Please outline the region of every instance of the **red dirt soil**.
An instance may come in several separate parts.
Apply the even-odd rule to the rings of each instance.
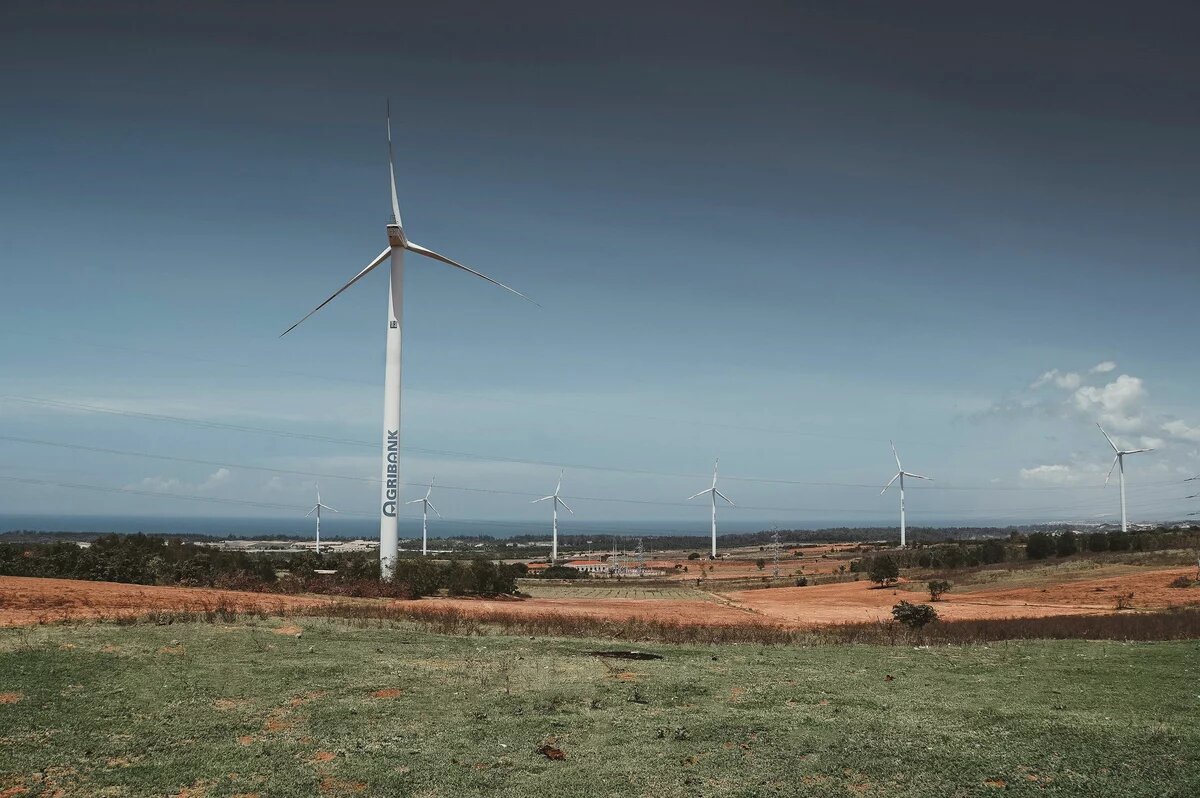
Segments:
[[[605,618],[613,620],[646,619],[727,625],[762,622],[801,626],[887,619],[898,601],[927,602],[927,593],[893,588],[875,590],[868,581],[739,591],[724,594],[721,601],[666,599],[582,598],[548,598],[521,600],[449,598],[421,599],[422,606],[457,608],[485,620],[494,613],[532,615],[551,613]],[[0,577],[0,626],[138,616],[160,611],[203,611],[220,606],[246,611],[278,614],[348,602],[417,604],[392,600],[273,595],[203,588],[187,588],[18,577]],[[1200,588],[1182,589],[1168,587],[1176,576],[1195,573],[1195,568],[1157,568],[1126,575],[1066,582],[1039,587],[971,587],[947,594],[936,606],[940,615],[948,619],[981,619],[1113,612],[1119,594],[1133,593],[1132,607],[1139,610],[1200,603]]]
[[[974,589],[956,596],[952,591],[934,605],[942,617],[950,620],[1028,617],[1114,612],[1117,595],[1133,592],[1133,609],[1156,609],[1170,606],[1200,603],[1200,590],[1171,588],[1168,583],[1181,574],[1194,574],[1195,568],[1154,569],[1122,576],[1073,581],[1039,587]],[[895,588],[876,589],[871,582],[861,581],[798,588],[794,587],[731,592],[726,595],[733,603],[761,615],[761,619],[808,626],[860,621],[875,621],[889,618],[892,606],[901,601],[928,602],[928,594]]]

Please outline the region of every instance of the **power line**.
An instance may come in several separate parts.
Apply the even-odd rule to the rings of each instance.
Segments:
[[[375,442],[199,419],[189,417],[136,411],[50,399],[9,395],[0,398],[31,405],[98,413],[213,429],[373,448],[380,444]],[[690,474],[575,463],[567,463],[409,446],[404,449],[409,452],[474,460],[614,473],[682,479],[707,478],[706,475]],[[1001,492],[1083,490],[1102,489],[1102,486],[998,486],[994,485],[978,486],[936,484],[915,489],[923,491],[960,491]],[[879,485],[867,483],[845,483],[757,477],[723,476],[727,480],[758,484],[782,485],[802,487],[877,489]],[[1173,481],[1139,483],[1143,485],[1178,484]],[[331,478],[350,478],[330,474]]]

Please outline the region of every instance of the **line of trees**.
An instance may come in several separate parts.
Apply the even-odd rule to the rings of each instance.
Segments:
[[[70,542],[39,544],[0,543],[0,575],[60,578],[144,584],[223,587],[244,590],[297,593],[308,592],[411,598],[445,592],[451,595],[515,594],[516,579],[527,570],[523,564],[501,565],[482,559],[442,562],[425,559],[403,559],[397,562],[394,580],[381,583],[377,553],[371,552],[343,553],[320,555],[310,552],[283,554],[231,551],[186,543],[180,539],[135,534],[101,536],[85,548]],[[317,571],[336,571],[332,574],[321,574]]]

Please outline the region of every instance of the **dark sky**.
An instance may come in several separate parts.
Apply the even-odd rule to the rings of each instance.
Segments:
[[[11,302],[0,325],[0,390],[232,421],[279,416],[312,433],[372,439],[378,413],[380,282],[365,280],[282,344],[276,334],[357,271],[381,246],[387,209],[382,120],[384,97],[394,108],[401,206],[413,237],[535,296],[544,310],[526,314],[457,276],[414,266],[406,306],[406,436],[414,446],[537,460],[702,474],[718,453],[732,474],[862,483],[887,477],[893,435],[922,467],[974,485],[1083,487],[1107,467],[1091,421],[1111,419],[1129,439],[1165,439],[1148,481],[1200,470],[1195,339],[1182,328],[1200,294],[1200,51],[1198,3],[528,3],[6,2],[0,9],[0,274]],[[70,431],[99,446],[130,439],[142,449],[209,449],[208,456],[374,473],[370,453],[259,449],[246,441],[147,435],[132,420]],[[78,460],[76,481],[185,486],[249,500],[307,501],[308,483],[212,482],[210,474]],[[557,469],[495,469],[413,455],[410,475],[538,492]],[[945,516],[1053,509],[1039,500],[947,491],[936,506]],[[759,505],[891,512],[891,497],[771,494],[765,487]],[[576,490],[688,496],[695,487],[603,481]],[[823,442],[818,451],[801,450],[748,428],[793,429]],[[62,497],[1,488],[19,510],[55,505]],[[1057,368],[1038,390],[1066,390],[1054,403],[1025,397],[1026,386]],[[66,418],[15,420],[53,437]],[[470,499],[464,514],[525,513]],[[1181,509],[1166,487],[1144,510]],[[317,370],[352,381],[334,386],[297,377]],[[133,500],[106,509],[172,511]],[[1074,494],[1062,512],[1086,505]]]

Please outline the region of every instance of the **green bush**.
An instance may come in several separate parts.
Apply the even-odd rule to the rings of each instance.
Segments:
[[[1028,536],[1026,544],[1026,555],[1028,559],[1039,560],[1047,558],[1055,549],[1055,543],[1053,537],[1047,533],[1041,532],[1035,532]]]
[[[882,555],[871,559],[868,571],[869,578],[880,585],[885,586],[896,582],[899,577],[899,567],[895,559],[888,555]]]
[[[919,629],[938,619],[938,614],[934,608],[926,604],[913,604],[906,601],[902,601],[893,607],[892,614],[895,620],[913,629]]]
[[[951,589],[952,583],[946,580],[933,580],[928,582],[927,586],[930,594],[931,601],[938,602],[943,594]]]

